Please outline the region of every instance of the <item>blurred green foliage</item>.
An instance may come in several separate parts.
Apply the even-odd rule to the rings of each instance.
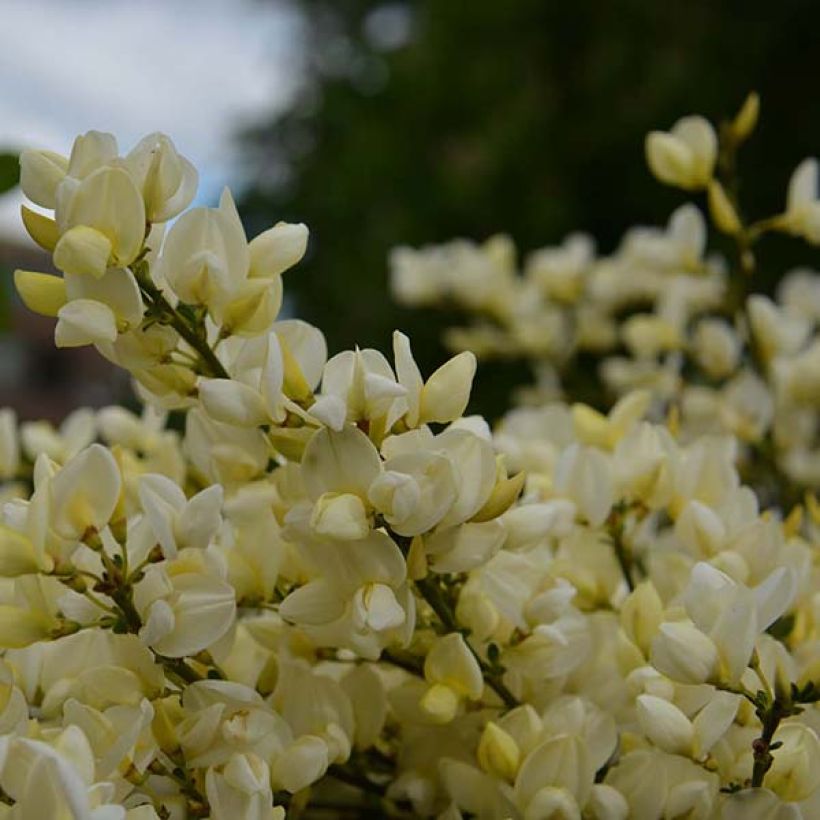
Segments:
[[[17,153],[0,152],[0,195],[14,188],[19,182],[19,163]],[[0,333],[9,326],[9,317],[11,306],[9,277],[3,275],[0,284]],[[0,275],[5,274],[4,270],[0,270]]]
[[[751,218],[781,208],[789,175],[800,160],[820,149],[820,111],[811,88],[820,66],[816,44],[820,7],[814,0],[694,2],[497,0],[424,0],[407,4],[346,0],[298,0],[309,37],[305,80],[290,110],[244,136],[248,166],[255,183],[239,204],[252,230],[262,230],[276,220],[305,221],[311,228],[310,258],[286,276],[286,289],[297,301],[297,313],[324,328],[332,352],[355,343],[386,348],[394,326],[408,330],[423,368],[429,372],[445,354],[437,345],[441,329],[451,316],[396,308],[387,291],[387,253],[393,245],[438,242],[460,235],[480,239],[500,231],[509,232],[523,252],[560,241],[566,233],[580,228],[594,234],[602,252],[609,252],[629,225],[660,223],[683,198],[653,181],[643,163],[643,138],[651,128],[667,128],[682,115],[698,112],[716,120],[733,115],[751,88],[762,96],[762,125],[741,156],[742,199]],[[527,380],[525,368],[507,364],[484,366],[474,407],[494,416],[503,408],[510,385]],[[805,250],[777,240],[760,258],[767,288]]]
[[[1,194],[15,187],[19,182],[19,175],[20,171],[18,157],[15,153],[0,152],[0,194]]]

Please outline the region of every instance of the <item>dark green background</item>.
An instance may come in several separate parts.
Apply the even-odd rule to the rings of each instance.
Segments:
[[[801,159],[820,150],[820,104],[817,93],[820,4],[813,2],[675,2],[582,0],[573,2],[431,0],[403,5],[412,15],[412,38],[404,48],[380,52],[365,35],[367,17],[384,3],[304,0],[298,3],[310,26],[309,75],[292,111],[245,136],[246,160],[257,185],[239,203],[251,234],[278,219],[306,221],[312,230],[309,258],[286,276],[286,291],[295,296],[297,313],[323,327],[333,351],[356,344],[386,348],[394,326],[410,331],[417,354],[427,372],[445,355],[437,341],[448,318],[437,312],[402,310],[391,304],[387,289],[387,253],[395,244],[437,242],[460,236],[482,239],[498,231],[509,232],[523,251],[558,242],[571,230],[584,229],[596,236],[603,252],[612,250],[625,229],[635,223],[661,223],[683,198],[681,192],[659,186],[647,173],[642,142],[648,129],[667,128],[682,115],[699,112],[715,120],[734,114],[751,88],[762,94],[762,119],[757,135],[742,153],[742,199],[751,218],[782,208],[788,177]],[[475,407],[495,415],[503,408],[509,385],[528,379],[526,367],[486,364],[479,373]],[[797,243],[776,240],[763,247],[760,289],[767,290],[794,261],[816,262],[817,252]]]
[[[0,195],[18,185],[19,177],[19,166],[16,153],[0,152]],[[8,272],[0,270],[0,275],[3,279],[0,283],[0,333],[8,325],[11,300],[10,285],[7,279]]]

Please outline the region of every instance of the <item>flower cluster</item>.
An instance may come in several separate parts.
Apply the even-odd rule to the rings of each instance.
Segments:
[[[756,291],[756,245],[767,233],[780,232],[820,243],[820,207],[817,160],[802,161],[789,183],[784,212],[746,225],[734,194],[736,153],[756,124],[758,103],[752,94],[734,121],[723,125],[719,139],[710,123],[700,117],[684,117],[668,132],[652,132],[645,141],[648,164],[658,180],[688,191],[704,192],[707,211],[717,232],[727,235],[734,248],[732,260],[707,250],[707,220],[691,202],[678,207],[664,228],[631,228],[612,255],[598,257],[592,237],[573,233],[561,245],[531,252],[518,274],[515,249],[509,237],[497,236],[480,245],[463,240],[421,249],[399,248],[392,255],[392,283],[397,299],[407,305],[454,304],[474,317],[468,326],[448,329],[445,342],[454,350],[469,349],[481,357],[524,358],[532,363],[537,386],[521,392],[526,404],[590,393],[590,385],[580,383],[590,367],[596,367],[611,402],[639,387],[652,391],[654,419],[674,411],[687,441],[705,433],[730,432],[741,444],[738,455],[744,478],[771,502],[794,504],[802,488],[820,485],[820,274],[806,267],[788,271],[780,280],[774,299]],[[596,383],[593,388],[599,403],[607,398]]]
[[[55,317],[57,345],[88,345],[130,372],[145,408],[139,416],[120,407],[76,411],[58,428],[0,413],[0,817],[87,820],[272,820],[286,815],[623,820],[627,818],[811,818],[820,811],[820,587],[817,564],[820,506],[811,494],[784,516],[742,483],[740,450],[751,442],[737,424],[696,431],[678,413],[659,420],[657,388],[625,379],[610,413],[558,402],[513,410],[494,431],[482,417],[466,414],[477,360],[465,349],[425,378],[403,333],[395,332],[391,356],[359,347],[329,357],[321,331],[297,319],[279,319],[283,275],[306,251],[306,227],[281,223],[248,242],[229,192],[215,209],[192,208],[196,174],[167,137],[153,134],[122,158],[112,136],[93,132],[77,138],[70,158],[33,150],[21,155],[23,190],[41,210],[23,209],[25,225],[63,275],[17,271],[19,295],[32,310]],[[772,365],[770,381],[749,370],[766,390],[803,388],[817,372],[777,311],[806,311],[803,280],[794,279],[778,307],[750,308],[756,346]],[[572,240],[559,255],[572,269],[541,259],[558,298],[556,342],[577,343],[593,259],[586,240]],[[661,305],[675,289],[691,317],[724,300],[722,268],[697,253],[690,269],[647,270],[641,293]],[[469,287],[475,305],[502,313],[501,302],[518,294],[508,242],[496,239],[481,250],[460,245],[442,252],[446,266],[463,255],[487,288]],[[688,125],[650,149],[660,175],[691,188],[713,185],[703,128]],[[726,379],[744,374],[741,331],[726,324],[706,349],[732,347]],[[702,225],[695,210],[676,215],[669,233],[678,242]],[[415,259],[398,279],[416,288],[426,267]],[[662,316],[646,315],[634,338],[654,338]],[[661,258],[672,239],[652,232],[642,239]],[[532,343],[546,324],[533,316]]]

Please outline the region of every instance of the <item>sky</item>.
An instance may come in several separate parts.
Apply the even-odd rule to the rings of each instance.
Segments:
[[[145,134],[158,130],[168,134],[200,171],[200,190],[196,202],[211,204],[225,184],[239,182],[234,136],[240,128],[286,104],[298,77],[300,39],[297,19],[284,3],[251,0],[0,0],[0,148],[10,150],[28,147],[47,148],[68,155],[74,136],[91,129],[115,133],[124,154]],[[0,237],[21,237],[19,218],[20,192],[0,197]]]

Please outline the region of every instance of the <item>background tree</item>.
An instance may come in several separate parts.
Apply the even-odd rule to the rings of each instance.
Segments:
[[[307,40],[304,81],[290,111],[246,135],[247,163],[255,182],[240,204],[253,232],[277,219],[305,220],[312,227],[311,258],[289,277],[288,290],[296,294],[299,314],[325,328],[332,351],[353,344],[384,346],[394,326],[409,328],[421,362],[430,369],[443,355],[437,340],[447,317],[397,309],[387,295],[387,253],[396,244],[438,242],[458,235],[481,239],[501,230],[510,233],[524,252],[558,241],[570,230],[589,230],[608,253],[627,227],[673,209],[680,199],[654,182],[645,168],[641,145],[647,130],[668,127],[683,113],[696,111],[712,118],[733,114],[750,88],[760,91],[765,114],[762,129],[742,155],[751,215],[777,209],[785,196],[785,182],[797,163],[820,147],[820,112],[811,89],[819,68],[816,44],[820,7],[810,0],[653,3],[642,0],[582,0],[569,4],[541,0],[389,3],[360,0],[300,0]],[[526,379],[525,370],[504,364],[484,373],[476,407],[492,414],[500,410],[509,385]],[[768,288],[790,264],[791,247],[775,241],[760,262]],[[363,294],[351,307],[350,292]]]
[[[0,151],[0,195],[12,189],[19,183],[19,165],[16,153],[4,152]],[[3,286],[4,282],[0,287],[0,332],[7,326],[10,300],[10,289]],[[4,273],[0,267],[0,274]]]

